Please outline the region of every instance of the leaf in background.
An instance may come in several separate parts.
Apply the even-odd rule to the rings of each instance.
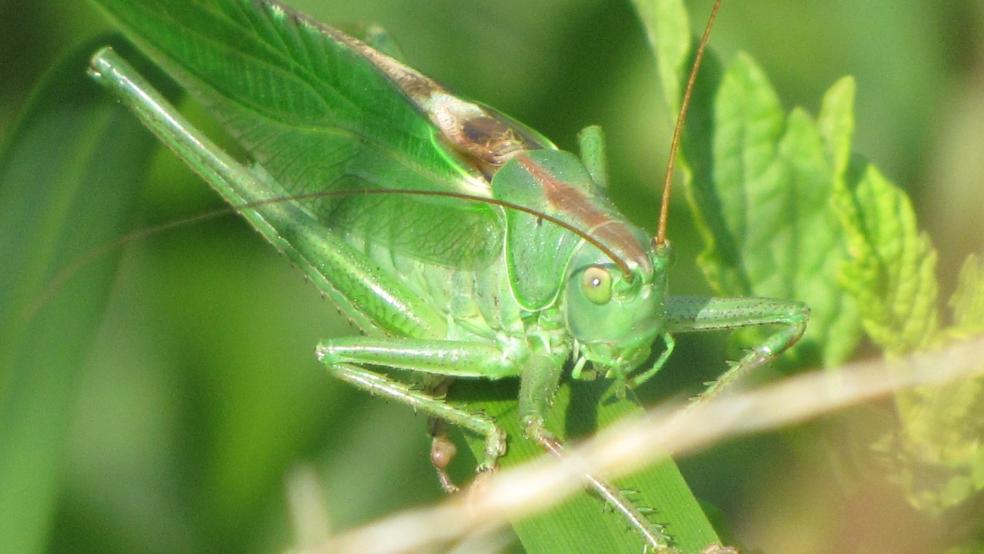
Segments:
[[[888,445],[892,446],[889,461],[893,478],[902,485],[911,503],[918,508],[934,514],[962,503],[984,489],[984,447],[981,442],[984,435],[984,379],[974,379],[936,387],[923,387],[899,394],[895,401],[900,427],[890,441],[884,440],[877,445],[881,451]]]
[[[651,49],[657,54],[656,60],[664,97],[672,114],[679,110],[680,97],[684,88],[684,78],[690,67],[690,51],[691,33],[688,14],[682,2],[678,0],[633,0],[633,4],[637,11]]]
[[[965,501],[984,489],[984,380],[980,378],[937,387],[924,387],[899,394],[895,400],[901,428],[895,442],[889,443],[902,453],[893,461],[894,476],[905,488],[912,503],[919,508],[936,513]],[[964,339],[984,333],[984,265],[977,256],[969,256],[960,272],[957,289],[950,299],[954,323],[937,338]]]
[[[936,311],[938,288],[935,276],[936,254],[927,235],[919,231],[910,201],[904,192],[886,179],[872,164],[856,159],[851,164],[845,185],[837,191],[836,203],[842,218],[851,258],[844,266],[840,280],[844,288],[856,297],[861,308],[862,323],[870,338],[889,354],[903,354],[925,348],[933,343],[939,330],[938,315]]]
[[[830,367],[847,359],[861,337],[855,300],[839,288],[836,278],[841,261],[846,256],[838,221],[830,201],[837,178],[837,153],[849,148],[849,133],[836,137],[823,137],[817,123],[799,108],[786,115],[767,77],[748,55],[740,55],[726,67],[709,54],[697,82],[682,144],[681,174],[706,247],[697,260],[716,293],[729,296],[759,296],[802,300],[812,308],[811,320],[803,339],[796,347],[806,364],[818,359]],[[671,108],[677,107],[690,65],[689,56],[675,46],[669,35],[690,34],[678,0],[635,0],[656,51],[665,94]],[[687,44],[687,38],[675,44]]]
[[[642,540],[635,531],[629,529],[621,515],[615,513],[593,494],[581,493],[542,515],[515,523],[514,528],[527,552],[598,552],[634,554],[642,549]],[[720,540],[674,462],[667,459],[615,483],[621,489],[637,491],[631,498],[638,506],[652,509],[651,521],[663,525],[677,547],[688,553],[701,551]],[[641,409],[629,400],[614,398],[610,382],[572,382],[568,380],[560,387],[547,422],[548,429],[571,441],[589,436],[618,419],[641,413]],[[505,468],[542,455],[542,449],[525,439],[517,412],[515,383],[502,382],[484,383],[462,380],[455,384],[452,390],[455,400],[467,400],[470,408],[477,408],[494,417],[511,438],[506,456],[501,461]],[[468,435],[469,448],[481,456],[484,448],[483,440]]]
[[[108,43],[105,37],[73,52],[46,75],[0,155],[0,309],[0,492],[0,552],[36,552],[44,549],[60,483],[60,465],[79,377],[102,315],[118,261],[118,253],[104,256],[80,268],[52,297],[45,297],[46,288],[60,270],[122,234],[155,144],[151,137],[123,108],[118,106],[84,76],[90,54],[97,46]]]
[[[825,96],[817,123],[798,108],[786,116],[765,75],[748,56],[742,55],[722,70],[712,56],[698,82],[682,145],[682,172],[706,247],[698,260],[713,288],[723,295],[793,298],[805,301],[813,310],[803,347],[816,350],[825,366],[834,366],[847,359],[860,337],[860,327],[889,354],[902,354],[937,345],[942,337],[937,310],[936,254],[927,236],[919,231],[909,198],[872,165],[852,155],[854,80],[842,78]],[[916,505],[933,511],[957,504],[984,487],[984,384],[980,380],[901,393],[896,400],[900,426],[897,441],[887,440],[895,454],[895,473]],[[680,3],[673,0],[635,0],[657,54],[666,98],[674,110],[684,82],[685,56],[667,35],[690,33],[680,21]],[[980,266],[972,259],[962,270],[960,286],[951,303],[957,323],[951,334],[965,335],[981,331],[984,296]]]
[[[928,236],[919,230],[912,206],[905,192],[887,180],[874,166],[857,157],[849,160],[847,151],[834,145],[849,141],[854,84],[846,79],[834,86],[825,98],[820,122],[839,171],[835,200],[847,238],[851,258],[844,263],[840,281],[843,287],[857,298],[863,325],[869,337],[891,357],[938,346],[946,336],[965,338],[984,329],[984,279],[976,258],[969,259],[961,272],[959,288],[949,302],[955,314],[955,327],[941,331],[937,309],[938,287],[935,275],[936,255]],[[936,387],[923,387],[899,393],[895,399],[898,428],[875,446],[886,455],[893,478],[901,484],[913,506],[935,513],[962,502],[984,488],[984,381],[978,379]]]
[[[958,287],[950,299],[949,304],[953,313],[954,324],[948,331],[966,338],[984,333],[984,258],[972,254],[966,259],[958,277]]]
[[[834,84],[824,96],[818,118],[818,125],[825,142],[828,157],[832,162],[834,173],[838,186],[841,186],[851,157],[851,146],[854,128],[854,99],[856,86],[853,77],[844,77]]]

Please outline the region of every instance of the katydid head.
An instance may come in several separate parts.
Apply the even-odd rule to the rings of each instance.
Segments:
[[[676,122],[666,171],[657,233],[647,249],[650,263],[634,265],[626,272],[627,264],[620,264],[621,272],[611,263],[615,258],[601,253],[591,245],[584,245],[574,258],[568,276],[566,292],[566,314],[568,329],[577,342],[582,359],[577,362],[575,374],[579,373],[584,360],[605,367],[613,377],[622,378],[643,363],[651,352],[651,346],[657,337],[666,331],[667,272],[672,256],[667,234],[667,224],[674,166],[690,101],[703,56],[721,1],[716,0],[697,49]]]
[[[667,271],[671,258],[668,245],[650,249],[651,264],[647,267],[639,267],[629,274],[624,273],[604,254],[589,244],[584,244],[572,260],[566,283],[565,313],[568,330],[577,342],[580,356],[614,377],[621,378],[642,364],[650,355],[653,342],[665,331],[665,306],[667,291]],[[579,359],[577,368],[583,363]]]

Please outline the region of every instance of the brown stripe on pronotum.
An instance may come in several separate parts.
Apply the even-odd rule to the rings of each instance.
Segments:
[[[542,186],[549,204],[556,209],[568,214],[584,228],[589,230],[597,237],[589,242],[595,245],[602,243],[610,244],[625,255],[646,273],[650,270],[650,261],[648,255],[643,249],[638,240],[623,222],[613,219],[610,214],[602,210],[579,189],[555,177],[542,167],[527,157],[521,156],[518,161],[534,178]],[[632,280],[632,273],[620,266],[627,279]]]

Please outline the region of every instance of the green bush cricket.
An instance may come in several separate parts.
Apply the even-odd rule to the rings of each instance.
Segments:
[[[136,71],[110,49],[94,56],[90,74],[136,113],[149,128],[287,257],[367,335],[322,341],[316,356],[331,374],[361,389],[410,406],[436,420],[459,426],[486,438],[479,471],[493,470],[508,440],[495,420],[444,401],[441,392],[453,378],[520,379],[519,412],[526,437],[551,453],[562,455],[562,443],[543,425],[554,393],[568,366],[573,379],[587,379],[598,371],[628,389],[642,384],[659,370],[673,350],[673,334],[776,324],[779,329],[727,371],[704,395],[713,395],[746,372],[777,357],[803,334],[809,310],[799,302],[753,298],[701,298],[669,296],[666,271],[672,259],[666,226],[673,157],[688,103],[684,101],[674,138],[657,236],[651,237],[625,219],[607,198],[603,148],[598,130],[585,130],[580,157],[557,149],[548,139],[486,106],[458,98],[427,77],[363,43],[271,1],[149,2],[98,0],[129,37],[209,109],[250,154],[255,163],[242,166],[184,120]],[[589,477],[592,486],[656,551],[669,551],[671,539],[617,490],[600,479]],[[445,489],[455,488],[444,472],[450,443],[437,432],[432,456]],[[423,375],[424,386],[413,386],[373,370],[373,365]],[[665,345],[650,364],[654,342]]]

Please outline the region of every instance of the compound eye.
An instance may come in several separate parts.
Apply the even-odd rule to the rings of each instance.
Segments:
[[[601,267],[595,266],[591,266],[584,271],[581,280],[581,286],[586,297],[593,303],[600,305],[608,303],[611,299],[612,295],[612,278],[609,271]]]

